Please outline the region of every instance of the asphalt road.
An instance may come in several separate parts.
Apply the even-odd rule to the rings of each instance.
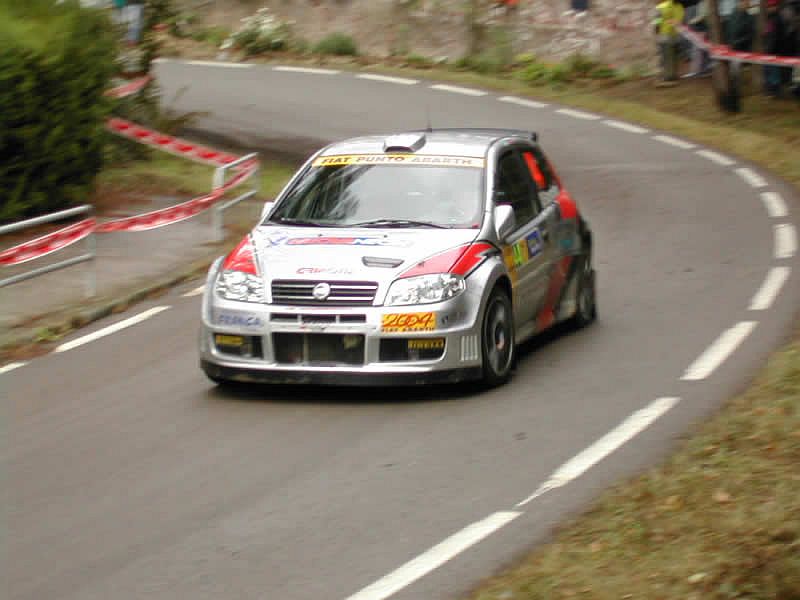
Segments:
[[[1,467],[6,597],[15,599],[248,598],[291,600],[346,599],[380,580],[354,599],[411,599],[454,598],[546,536],[553,525],[586,505],[602,488],[660,459],[693,424],[745,385],[767,356],[789,333],[800,294],[792,233],[799,206],[789,189],[770,176],[736,171],[745,167],[669,138],[546,106],[536,107],[413,84],[359,79],[349,74],[326,74],[165,63],[158,69],[168,98],[182,88],[176,107],[209,112],[198,125],[256,145],[271,144],[291,154],[352,134],[425,126],[428,113],[434,126],[503,126],[533,128],[595,229],[601,319],[586,331],[545,336],[524,348],[516,377],[508,386],[480,395],[464,387],[403,390],[256,389],[236,394],[219,392],[198,370],[195,344],[200,302],[179,290],[133,311],[170,307],[138,324],[70,350],[45,356],[3,375]],[[637,411],[664,396],[681,399],[664,415],[573,481],[518,506],[560,467]],[[775,298],[766,288],[759,303],[752,300],[774,266],[791,273]],[[721,334],[743,322],[705,360],[695,361]],[[75,335],[76,339],[129,317],[117,315]],[[771,195],[765,205],[762,192],[780,193],[787,215]]]

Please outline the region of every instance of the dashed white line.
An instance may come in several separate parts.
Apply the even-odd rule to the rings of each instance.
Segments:
[[[0,374],[6,373],[14,370],[24,366],[28,363],[25,362],[13,362],[1,367],[0,368]]]
[[[709,150],[698,150],[697,154],[721,166],[732,166],[736,163],[734,160],[726,156],[716,152]]]
[[[217,67],[236,68],[251,68],[255,66],[253,64],[237,63],[216,61],[194,60],[187,60],[184,64],[199,66]]]
[[[645,134],[649,132],[649,130],[632,124],[627,123],[614,120],[605,120],[604,123],[609,126],[615,128],[629,132],[639,134]]]
[[[697,146],[694,144],[671,136],[665,135],[657,135],[652,138],[663,143],[686,150],[695,148]]]
[[[761,198],[770,217],[775,218],[782,218],[788,216],[788,209],[781,195],[775,192],[761,192]]]
[[[488,92],[476,89],[457,86],[454,86],[443,84],[430,85],[431,89],[441,91],[476,97],[488,95]]]
[[[366,73],[364,74],[359,74],[355,77],[362,79],[375,81],[395,84],[402,85],[416,85],[420,80],[373,74]]]
[[[205,288],[205,284],[200,286],[194,289],[183,294],[182,293],[182,297],[192,297],[197,296],[202,294]]]
[[[495,512],[488,517],[472,524],[459,531],[379,580],[348,597],[347,600],[384,600],[443,564],[504,526],[523,513],[514,511]]]
[[[272,70],[282,72],[301,73],[308,74],[331,75],[335,75],[341,72],[338,70],[319,68],[284,66],[275,66]]]
[[[139,314],[69,342],[63,344],[57,347],[54,352],[58,353],[70,350],[104,337],[139,323],[153,316],[170,308],[169,306],[159,306],[147,310]]]
[[[723,363],[750,334],[757,325],[757,321],[744,321],[725,331],[689,366],[681,379],[687,381],[697,381],[705,379],[713,373],[715,369]]]
[[[774,252],[775,259],[785,259],[793,257],[797,250],[798,242],[795,227],[790,224],[782,224],[774,226],[774,241],[775,245]]]
[[[791,268],[784,266],[774,267],[769,271],[765,280],[761,287],[752,298],[749,308],[752,311],[769,309],[780,292],[783,286],[790,276]]]
[[[768,186],[766,180],[757,173],[751,169],[746,167],[741,167],[736,169],[736,174],[753,188],[759,188]]]
[[[563,115],[585,120],[599,120],[601,117],[597,115],[578,110],[572,109],[565,108],[559,109],[556,112]]]
[[[558,468],[535,492],[514,507],[519,508],[551,490],[561,487],[579,477],[589,469],[644,430],[678,403],[681,398],[673,397],[664,397],[654,401],[646,407],[632,414],[615,428]]]
[[[548,105],[544,103],[526,99],[510,96],[504,96],[497,99],[502,102],[503,102],[517,105],[530,108],[535,108],[537,109],[547,107]]]

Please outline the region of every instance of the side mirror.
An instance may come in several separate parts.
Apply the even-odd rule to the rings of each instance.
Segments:
[[[275,205],[274,201],[268,201],[263,205],[261,213],[261,220],[263,220],[270,212],[274,206]]]
[[[498,239],[502,241],[506,238],[509,233],[514,230],[516,224],[512,206],[506,204],[495,206],[494,211],[494,221],[495,229]]]

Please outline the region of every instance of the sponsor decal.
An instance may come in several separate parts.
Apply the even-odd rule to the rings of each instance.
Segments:
[[[445,346],[445,338],[430,338],[428,339],[409,339],[407,343],[407,348],[410,350],[418,350],[443,349]]]
[[[394,239],[383,237],[342,237],[321,236],[317,237],[307,237],[291,238],[286,241],[286,245],[296,246],[297,245],[340,245],[363,246],[374,247],[378,246],[387,247],[408,247],[413,243],[409,240]]]
[[[216,325],[251,328],[261,328],[264,324],[260,317],[253,315],[243,314],[217,313]]]
[[[365,155],[342,155],[318,157],[313,163],[313,167],[360,165],[377,164],[384,165],[422,165],[480,168],[485,167],[485,160],[481,158],[454,156],[430,155],[398,154],[369,154]]]
[[[514,266],[520,266],[525,264],[529,259],[528,243],[526,239],[522,239],[512,245],[512,254]]]
[[[386,332],[430,331],[436,330],[436,316],[434,312],[425,312],[421,313],[399,313],[383,314],[382,319],[381,331]]]
[[[542,250],[542,240],[540,231],[536,228],[532,233],[528,235],[526,239],[528,251],[529,258],[532,258],[539,254]]]
[[[296,273],[300,275],[317,275],[321,274],[330,275],[351,275],[354,273],[351,269],[335,267],[302,267],[297,269]]]
[[[264,243],[269,246],[279,246],[285,244],[289,238],[288,232],[283,231],[275,231],[261,237]]]

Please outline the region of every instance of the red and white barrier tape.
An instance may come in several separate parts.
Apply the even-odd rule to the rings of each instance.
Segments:
[[[725,45],[710,43],[705,36],[692,30],[686,26],[680,26],[679,29],[681,34],[696,46],[708,51],[712,59],[764,65],[792,67],[800,68],[800,58],[736,51]]]
[[[205,196],[199,197],[171,207],[139,215],[119,219],[99,224],[95,229],[95,233],[130,232],[147,231],[180,222],[196,215],[210,207],[221,198],[224,193],[224,189],[219,189]]]
[[[42,257],[62,249],[83,239],[89,235],[95,230],[96,222],[95,218],[88,218],[57,231],[16,246],[10,248],[0,253],[0,266],[6,266],[17,265],[38,258]]]
[[[140,92],[146,85],[152,81],[152,76],[146,75],[130,81],[129,83],[123,84],[106,92],[106,96],[118,99],[124,98]]]

